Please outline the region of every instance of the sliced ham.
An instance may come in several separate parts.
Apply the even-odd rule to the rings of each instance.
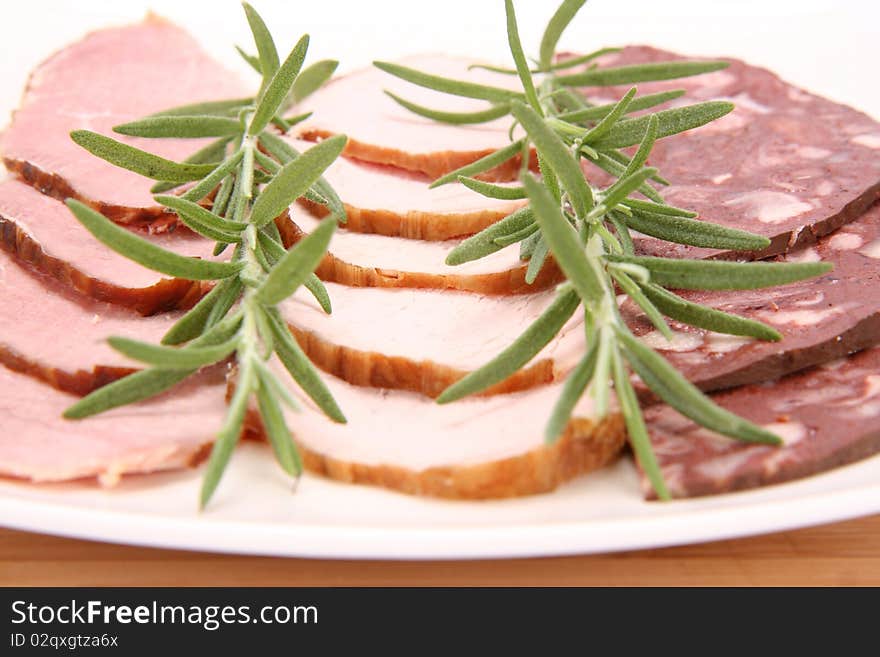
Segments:
[[[668,203],[697,211],[703,219],[765,235],[773,242],[760,256],[773,255],[814,243],[816,239],[859,217],[880,195],[880,123],[863,113],[790,85],[769,70],[730,59],[730,67],[719,72],[677,80],[638,84],[640,95],[673,89],[687,89],[687,94],[669,106],[719,99],[734,102],[736,110],[707,126],[658,141],[649,160],[673,185],[659,190]],[[639,240],[639,248],[647,254],[674,257],[732,257],[732,253],[679,245],[648,238]],[[675,53],[638,45],[608,56],[604,64],[621,65],[683,58]],[[620,97],[626,88],[606,90],[589,88],[591,99],[610,101]]]
[[[109,347],[105,339],[112,335],[118,335],[157,344],[177,316],[164,314],[144,318],[124,309],[90,299],[70,290],[53,280],[29,270],[0,250],[0,363],[11,369],[33,376],[61,390],[81,396],[131,372],[140,366]]]
[[[769,383],[748,386],[715,395],[715,401],[726,408],[777,433],[785,441],[782,447],[744,445],[696,426],[667,407],[659,406],[647,410],[646,415],[654,449],[671,494],[677,497],[689,497],[727,492],[783,482],[807,476],[862,459],[880,451],[880,348],[874,348],[841,360]],[[651,496],[649,484],[642,481],[646,495]]]
[[[346,223],[333,236],[328,253],[315,273],[324,280],[356,287],[397,287],[459,290],[484,294],[509,294],[534,292],[561,281],[562,275],[551,257],[531,285],[526,282],[525,276],[528,264],[519,259],[519,244],[513,245],[484,258],[458,266],[445,265],[445,260],[450,251],[461,242],[457,240],[438,242],[418,240],[403,240],[391,237],[352,232]],[[292,220],[284,234],[288,244],[315,230],[320,220],[313,212],[304,208],[294,207]]]
[[[0,403],[3,419],[3,430],[0,434],[0,475],[38,482],[54,482],[96,477],[105,487],[115,485],[123,475],[164,471],[189,467],[202,459],[220,427],[225,414],[224,387],[216,372],[210,372],[188,381],[159,397],[133,405],[120,408],[84,420],[72,421],[63,419],[62,414],[77,398],[44,385],[31,378],[0,367]]]
[[[68,133],[79,128],[113,136],[124,142],[174,160],[182,160],[209,142],[202,140],[142,139],[112,134],[112,127],[177,105],[247,96],[250,92],[239,79],[206,54],[188,32],[152,14],[139,24],[96,31],[51,56],[32,73],[20,107],[0,140],[0,147],[7,167],[42,190],[62,199],[73,195],[119,222],[151,221],[165,216],[149,196],[151,181],[94,157],[71,141]]]
[[[521,200],[501,200],[487,198],[457,183],[451,183],[431,190],[426,177],[390,167],[340,157],[327,169],[325,177],[340,197],[346,207],[348,220],[345,226],[349,231],[403,237],[422,240],[443,240],[476,233],[526,204]],[[320,215],[326,214],[326,209],[302,199],[304,204]],[[314,144],[292,139],[293,146],[305,151]]]
[[[39,271],[92,298],[130,308],[146,315],[170,309],[188,307],[205,292],[205,283],[164,277],[104,247],[76,220],[64,204],[18,181],[8,180],[0,183],[0,247],[12,253]],[[175,232],[144,236],[158,245],[184,255],[206,258],[212,258],[213,243],[184,229]]]
[[[544,443],[544,425],[561,390],[558,384],[524,392],[483,398],[473,398],[442,406],[420,395],[406,392],[355,387],[331,376],[324,379],[346,415],[348,424],[333,423],[303,397],[300,412],[286,411],[287,423],[303,453],[304,463],[309,470],[345,482],[376,485],[412,494],[461,499],[499,498],[548,492],[571,478],[611,463],[619,454],[626,439],[620,414],[613,413],[598,421],[587,397],[577,406],[562,438],[552,446]]]
[[[438,123],[411,113],[383,93],[386,89],[412,102],[444,111],[467,112],[483,110],[490,105],[483,101],[448,95],[411,84],[385,73],[374,67],[368,67],[337,78],[307,99],[298,109],[313,112],[313,116],[298,127],[297,134],[309,140],[326,137],[333,134],[346,134],[349,138],[345,154],[365,161],[391,165],[435,178],[481,157],[510,143],[508,136],[509,118],[504,118],[477,125],[457,126]],[[518,78],[477,69],[467,70],[472,60],[441,55],[416,55],[398,61],[402,65],[438,75],[517,90],[519,83]],[[516,173],[516,162],[496,171],[499,177],[509,177]],[[353,101],[357,111],[352,111]]]
[[[552,290],[510,297],[493,297],[439,290],[355,289],[330,283],[327,287],[334,302],[334,314],[326,316],[312,299],[301,293],[284,303],[284,313],[307,352],[319,366],[355,384],[415,390],[432,397],[466,373],[479,367],[506,347],[542,313],[556,295]],[[665,356],[700,388],[711,390],[770,379],[828,361],[877,343],[880,338],[880,302],[876,294],[880,269],[880,205],[849,226],[788,256],[788,260],[824,260],[834,263],[836,269],[821,277],[768,290],[691,293],[688,298],[769,323],[784,335],[780,343],[720,335],[673,324],[675,337],[670,344],[626,303],[623,310],[636,333]],[[492,392],[525,388],[565,377],[586,350],[581,318],[577,313],[526,369],[496,387]]]

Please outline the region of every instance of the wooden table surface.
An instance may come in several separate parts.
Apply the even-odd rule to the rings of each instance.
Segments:
[[[244,557],[110,545],[0,529],[0,585],[208,586],[213,585],[293,586],[454,585],[818,585],[880,585],[880,515],[847,522],[751,538],[680,547],[605,555],[557,558],[444,562],[370,562]]]

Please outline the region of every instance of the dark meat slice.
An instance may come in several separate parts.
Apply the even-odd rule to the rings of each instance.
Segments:
[[[688,497],[728,492],[797,479],[862,459],[880,451],[880,348],[873,348],[842,360],[834,361],[818,368],[760,385],[753,385],[714,395],[714,400],[723,407],[772,430],[784,439],[784,446],[747,445],[723,437],[695,425],[665,406],[652,407],[645,412],[651,439],[670,492],[674,497]],[[642,479],[646,495],[651,496],[650,486]]]
[[[32,73],[19,109],[0,140],[0,147],[7,167],[43,191],[62,199],[72,196],[89,203],[116,221],[126,223],[168,218],[150,197],[151,180],[98,159],[72,142],[68,133],[83,128],[112,136],[125,142],[173,160],[184,159],[206,144],[207,140],[130,138],[112,133],[112,127],[177,105],[242,97],[249,94],[238,78],[206,54],[188,32],[152,14],[139,24],[96,31],[51,56]]]
[[[138,368],[139,364],[128,359],[109,347],[105,339],[112,335],[119,335],[156,344],[176,319],[175,315],[163,314],[144,318],[124,309],[90,299],[67,289],[56,281],[31,271],[0,249],[0,363],[12,369],[35,377],[63,391],[83,395]]]
[[[205,291],[205,283],[165,277],[104,247],[76,220],[64,204],[18,181],[8,180],[0,183],[0,247],[15,255],[41,272],[92,298],[133,309],[145,315],[171,309],[190,307]],[[213,242],[180,228],[177,232],[144,236],[158,245],[184,255],[211,258]]]
[[[778,258],[782,261],[827,261],[834,264],[834,270],[820,277],[767,290],[727,292],[699,292],[683,293],[689,300],[768,323],[784,335],[780,342],[769,342],[723,335],[677,325],[674,339],[671,343],[649,325],[643,314],[633,321],[633,305],[630,300],[623,306],[636,333],[658,350],[690,380],[706,391],[774,379],[795,371],[836,359],[880,342],[880,204],[857,220],[823,238],[816,244]]]
[[[0,433],[0,475],[38,482],[54,482],[96,477],[103,486],[114,486],[123,475],[164,471],[188,467],[202,460],[220,428],[226,413],[222,372],[212,370],[199,375],[157,398],[117,409],[84,420],[72,421],[63,419],[62,412],[76,401],[76,397],[50,388],[26,376],[0,367],[0,412],[3,418],[3,429]]]
[[[880,125],[864,113],[807,92],[784,81],[770,71],[731,58],[729,68],[714,73],[678,80],[638,84],[640,95],[673,89],[687,89],[687,94],[667,107],[709,100],[729,100],[737,106],[733,112],[709,125],[657,142],[648,163],[659,168],[672,186],[658,189],[668,203],[697,211],[703,219],[765,235],[773,242],[760,256],[769,256],[814,243],[816,239],[859,217],[880,195]],[[666,243],[649,237],[639,241],[639,247],[645,254],[672,257],[731,257],[735,254]],[[675,53],[638,45],[606,58],[607,65],[620,65],[683,58]],[[594,100],[619,98],[627,89],[617,88],[611,92],[596,87],[587,91]]]

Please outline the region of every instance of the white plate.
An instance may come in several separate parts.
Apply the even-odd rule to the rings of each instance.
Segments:
[[[108,492],[83,483],[40,487],[0,481],[0,524],[21,529],[130,544],[258,554],[338,558],[466,558],[556,555],[643,548],[749,535],[839,520],[880,511],[880,457],[797,482],[743,493],[664,504],[643,502],[629,461],[567,485],[552,494],[523,499],[480,503],[425,500],[365,487],[345,485],[306,476],[293,496],[263,447],[251,444],[239,450],[208,512],[195,512],[200,471],[130,479]],[[562,45],[581,50],[607,44],[646,41],[692,53],[735,55],[774,68],[792,81],[880,116],[880,87],[865,83],[872,63],[880,60],[880,42],[875,33],[880,12],[875,3],[773,2],[749,0],[710,3],[679,0],[665,1],[661,17],[655,2],[593,0]],[[311,29],[316,57],[339,56],[347,68],[424,49],[502,57],[505,45],[499,4],[454,0],[417,7],[409,2],[356,3],[327,0],[313,5],[305,15],[291,11],[289,2],[255,0],[282,43],[291,43],[303,28]],[[136,19],[148,3],[92,0],[69,3],[28,0],[0,20],[0,42],[11,56],[0,58],[0,113],[13,109],[28,70],[50,52],[90,28]],[[205,3],[156,0],[150,5],[181,23],[206,27],[208,48],[235,66],[227,44],[247,42],[237,3],[210,3],[213,14],[204,15]],[[551,3],[518,2],[524,41],[535,44]]]

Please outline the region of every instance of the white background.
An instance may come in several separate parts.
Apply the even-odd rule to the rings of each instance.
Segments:
[[[864,86],[880,87],[880,1],[866,0],[589,0],[565,35],[561,46],[583,52],[603,46],[645,42],[693,54],[712,56],[731,55],[773,68],[792,82],[880,117],[880,93],[866,98]],[[304,31],[312,35],[310,58],[339,58],[344,70],[366,65],[373,59],[389,59],[416,52],[435,51],[508,61],[502,0],[362,0],[252,0],[274,33],[280,51],[287,50]],[[231,48],[234,43],[251,46],[242,10],[235,0],[198,1],[194,0],[2,0],[0,20],[0,79],[20,90],[30,69],[59,46],[99,26],[138,20],[149,8],[193,29],[212,53],[248,75]],[[522,38],[527,52],[535,55],[543,26],[557,5],[557,0],[516,0]],[[19,92],[1,94],[0,118],[13,108]]]

